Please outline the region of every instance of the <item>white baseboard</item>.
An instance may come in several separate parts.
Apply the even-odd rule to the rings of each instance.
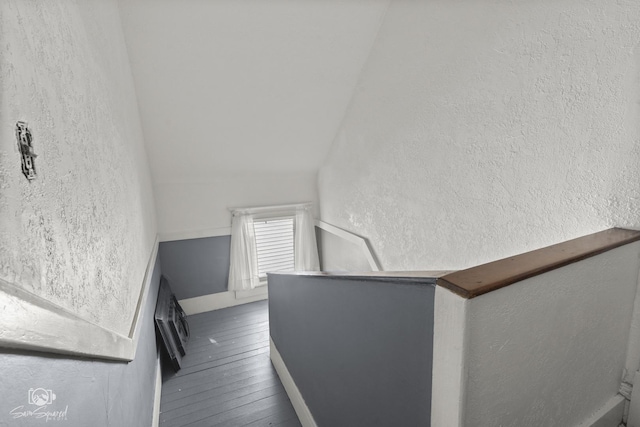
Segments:
[[[626,399],[621,395],[618,394],[610,399],[608,402],[591,417],[586,421],[582,423],[579,427],[618,427],[622,421],[624,412],[624,408]]]
[[[268,285],[262,285],[251,290],[243,291],[235,291],[235,295],[236,299],[243,299],[256,297],[261,296],[268,296]]]
[[[157,356],[156,367],[156,377],[154,397],[154,402],[152,420],[152,427],[159,427],[160,407],[161,399],[162,377],[162,373],[160,359],[160,352]]]
[[[276,370],[288,396],[303,427],[318,427],[306,403],[289,372],[280,354],[271,338],[270,339],[270,357],[273,365]]]
[[[191,315],[220,309],[248,303],[266,299],[268,298],[268,294],[266,286],[255,289],[251,291],[241,292],[228,291],[180,300],[178,301],[187,315]]]

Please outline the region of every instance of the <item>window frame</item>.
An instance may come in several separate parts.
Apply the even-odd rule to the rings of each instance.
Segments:
[[[292,236],[293,258],[293,264],[295,270],[295,244],[296,222],[295,208],[288,212],[289,213],[281,211],[276,213],[265,213],[253,214],[252,225],[254,228],[254,237],[255,235],[255,221],[271,221],[288,219],[292,219]],[[259,286],[265,286],[267,283],[267,272],[262,277],[259,273],[259,260],[257,239],[255,243],[256,256],[256,260],[258,272]]]
[[[312,216],[307,221],[307,215],[313,215],[312,210],[314,205],[312,201],[292,204],[248,207],[228,207],[232,217],[231,226],[232,242],[231,264],[228,289],[237,292],[251,292],[245,287],[249,281],[251,290],[260,288],[266,290],[267,278],[258,277],[257,253],[247,253],[252,245],[251,251],[255,250],[255,230],[251,230],[254,236],[246,236],[246,232],[241,231],[241,227],[247,227],[249,222],[281,218],[293,218],[294,230],[293,242],[294,248],[294,272],[300,262],[306,263],[310,256],[311,270],[319,270],[319,260],[313,260],[313,254],[307,254],[307,250],[304,244],[299,249],[296,244],[301,235],[300,224],[305,227],[308,221],[313,226],[314,221]],[[236,238],[242,239],[237,244],[234,251],[234,229],[237,234]],[[312,251],[318,250],[314,234],[312,238],[315,247]],[[305,222],[297,224],[301,215],[305,218]],[[250,271],[245,270],[248,266],[247,261],[251,262]],[[234,262],[235,257],[243,257],[238,262]],[[305,250],[304,254],[298,254],[300,250]],[[236,216],[239,222],[236,229]],[[302,255],[302,260],[297,259]],[[243,221],[244,225],[240,226]]]

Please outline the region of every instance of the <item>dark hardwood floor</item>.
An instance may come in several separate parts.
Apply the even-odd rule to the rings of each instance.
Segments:
[[[176,373],[164,370],[160,411],[160,425],[169,427],[194,426],[300,426],[294,410],[269,359],[268,301],[252,303],[191,316],[187,318],[191,331],[191,337],[186,349],[182,369]]]

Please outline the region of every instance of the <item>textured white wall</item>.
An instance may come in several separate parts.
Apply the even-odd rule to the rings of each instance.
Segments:
[[[318,181],[322,220],[369,238],[384,269],[457,269],[500,258],[617,225],[640,228],[640,127],[638,104],[640,100],[640,2],[609,2],[582,0],[504,2],[495,0],[476,0],[464,2],[416,2],[396,0],[391,3],[347,113]]]
[[[588,259],[512,285],[470,300],[467,307],[465,356],[466,394],[463,425],[471,427],[480,426],[526,427],[549,426],[578,426],[617,396],[625,363],[626,349],[639,267],[640,243],[636,242]]]
[[[317,200],[317,171],[331,146],[389,0],[314,1],[306,0],[191,1],[187,3],[177,0],[120,0],[125,34],[131,58],[145,136],[150,149],[149,156],[157,200],[159,231],[163,234],[202,231],[230,226],[228,207],[266,205]]]
[[[115,332],[128,336],[155,236],[154,203],[131,73],[116,1],[46,0],[29,1],[7,0],[0,3],[0,195],[0,279],[47,299],[87,319]],[[22,175],[14,129],[17,120],[27,121],[33,134],[38,178],[30,183]]]

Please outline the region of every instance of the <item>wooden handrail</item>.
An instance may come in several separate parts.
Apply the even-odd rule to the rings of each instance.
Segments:
[[[509,285],[594,256],[618,247],[640,240],[640,231],[618,228],[613,228],[589,235],[529,252],[448,274],[438,278],[437,284],[448,289],[462,297],[470,299]]]

